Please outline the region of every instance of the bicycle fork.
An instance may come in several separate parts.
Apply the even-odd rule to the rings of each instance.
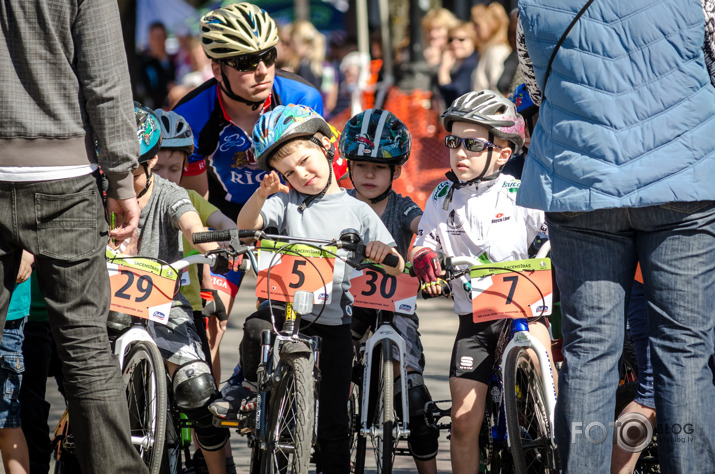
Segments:
[[[378,427],[370,425],[368,421],[372,372],[374,348],[378,345],[382,346],[387,345],[387,352],[391,361],[392,343],[399,349],[400,378],[401,390],[402,420],[395,423],[394,434],[395,439],[406,439],[409,435],[409,401],[407,389],[406,346],[404,339],[389,325],[381,325],[365,343],[365,358],[363,378],[363,398],[361,402],[361,425],[360,434],[364,436],[381,437],[382,433]],[[394,379],[384,382],[394,384]]]

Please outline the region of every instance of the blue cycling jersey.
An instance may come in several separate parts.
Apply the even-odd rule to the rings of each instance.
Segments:
[[[247,155],[252,143],[250,137],[252,130],[246,132],[233,123],[224,112],[219,97],[217,80],[211,79],[200,86],[183,98],[175,108],[175,112],[184,117],[192,128],[194,137],[195,151],[188,157],[186,175],[196,175],[206,170],[208,174],[209,190],[209,200],[229,217],[235,220],[242,206],[258,187],[265,174]],[[267,111],[278,105],[297,104],[307,105],[322,115],[323,111],[322,97],[317,89],[299,76],[276,68],[276,75]]]

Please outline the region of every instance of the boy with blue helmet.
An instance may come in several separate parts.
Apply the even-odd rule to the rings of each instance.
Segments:
[[[405,264],[394,248],[394,240],[370,207],[349,196],[337,183],[331,166],[334,153],[330,140],[332,131],[324,119],[308,107],[296,105],[278,107],[262,116],[253,131],[253,152],[257,163],[268,174],[240,212],[237,223],[240,229],[277,228],[280,233],[307,238],[337,238],[345,228],[355,229],[366,244],[366,256],[379,264],[390,254],[400,257],[398,267],[384,266],[389,274],[400,274]],[[303,329],[306,335],[322,337],[320,364],[321,377],[318,422],[318,472],[349,472],[349,427],[347,409],[353,354],[350,326],[353,299],[349,292],[352,269],[336,258],[331,301],[322,310],[322,314],[317,321],[319,308],[302,318],[305,323],[314,323]],[[256,388],[256,374],[260,353],[260,333],[270,327],[270,308],[263,308],[246,319],[240,351],[245,378],[241,393],[227,394],[226,398],[211,405],[211,411],[220,416],[234,416]],[[292,189],[282,183],[278,173],[291,185]]]

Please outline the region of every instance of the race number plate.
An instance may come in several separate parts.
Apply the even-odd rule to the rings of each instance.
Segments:
[[[153,259],[138,257],[117,256],[111,250],[107,250],[107,265],[110,279],[111,293],[110,309],[119,312],[151,320],[163,324],[168,322],[172,301],[179,289],[179,274],[170,266]]]
[[[293,294],[297,291],[307,291],[313,293],[315,304],[330,303],[332,295],[333,275],[335,264],[335,257],[324,251],[305,245],[263,240],[258,247],[258,271],[256,287],[256,296],[260,298],[268,298],[269,291],[272,300],[287,302],[292,301]],[[270,267],[270,289],[268,285],[268,271]],[[326,249],[333,252],[337,250],[334,246]]]
[[[473,319],[475,323],[509,318],[514,319],[537,316],[547,316],[551,314],[552,308],[552,286],[551,263],[549,258],[505,262],[472,267],[470,271],[473,314]]]
[[[413,277],[406,273],[402,273],[397,276],[385,275],[373,270],[366,269],[362,270],[354,270],[351,279],[351,287],[350,292],[354,297],[353,306],[397,312],[410,315],[414,314],[419,283],[418,279]]]

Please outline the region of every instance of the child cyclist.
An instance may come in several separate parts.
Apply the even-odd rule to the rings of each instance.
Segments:
[[[185,190],[153,173],[161,143],[160,125],[156,115],[149,109],[135,102],[135,110],[140,148],[139,166],[134,172],[134,186],[141,211],[138,228],[134,236],[119,245],[118,249],[121,254],[155,258],[168,262],[175,261],[183,257],[181,242],[178,238],[178,231],[190,240],[192,235],[205,229]],[[150,322],[149,329],[165,361],[171,377],[175,403],[190,419],[210,473],[226,473],[226,464],[223,447],[229,437],[228,429],[214,428],[211,423],[211,415],[206,406],[219,395],[209,366],[204,360],[202,347],[194,323],[191,305],[180,291],[174,298],[168,323],[164,325]],[[197,250],[203,253],[218,248],[216,243],[196,245]]]
[[[349,161],[349,173],[354,186],[348,193],[371,207],[381,219],[397,243],[397,250],[405,259],[413,236],[417,231],[422,211],[412,199],[398,194],[392,190],[392,182],[400,177],[402,167],[408,160],[411,150],[411,136],[406,126],[392,112],[376,109],[370,109],[353,116],[345,126],[341,136],[339,149],[341,156]],[[396,313],[393,320],[396,329],[406,342],[407,356],[410,437],[407,442],[420,474],[436,473],[436,459],[439,433],[427,426],[424,417],[424,405],[432,399],[423,379],[424,355],[418,330],[419,322],[416,314],[410,315]],[[362,338],[370,326],[376,324],[377,310],[365,308],[353,308],[352,335],[357,339]],[[400,385],[396,383],[396,396]]]
[[[291,105],[278,107],[262,116],[253,130],[253,152],[259,166],[269,172],[240,212],[237,223],[240,229],[262,229],[273,227],[288,235],[310,238],[337,238],[344,229],[355,229],[366,244],[366,255],[379,264],[389,253],[399,257],[398,267],[384,267],[389,274],[397,275],[404,269],[404,262],[394,248],[394,241],[385,227],[369,206],[349,196],[338,186],[331,167],[334,151],[329,139],[331,131],[325,120],[308,107]],[[349,473],[349,424],[347,411],[353,354],[350,321],[352,298],[349,292],[351,269],[338,259],[335,265],[331,303],[325,306],[319,320],[303,330],[306,334],[323,338],[319,366],[321,373],[318,424],[318,472],[333,473]],[[269,309],[263,308],[246,319],[240,351],[245,380],[243,387],[227,395],[225,399],[211,405],[212,411],[220,416],[232,416],[255,392],[256,374],[260,353],[260,333],[271,326]],[[306,324],[315,321],[319,308],[317,304],[315,312],[302,318]],[[291,189],[281,183],[278,173],[291,185]]]
[[[207,358],[207,362],[211,365],[216,379],[220,374],[220,360],[218,356],[219,345],[226,328],[228,316],[226,309],[227,298],[223,301],[218,291],[211,288],[208,270],[201,275],[197,266],[193,265],[188,268],[188,281],[182,282],[182,292],[191,304],[193,311],[195,324],[201,338]],[[194,144],[192,131],[187,121],[176,112],[157,109],[153,110],[160,123],[162,140],[157,162],[153,169],[153,173],[168,181],[178,185],[182,177],[187,157],[193,152]],[[216,230],[235,228],[235,223],[215,206],[211,204],[194,190],[187,190],[191,202],[198,213],[203,225]],[[212,294],[214,304],[209,304],[204,308],[200,292],[202,287],[209,289]],[[187,239],[182,237],[184,257],[196,253]],[[208,326],[209,334],[207,339],[205,314],[209,316]]]
[[[438,185],[427,203],[410,257],[416,272],[425,285],[425,292],[435,296],[442,292],[438,280],[441,270],[437,257],[438,250],[450,256],[473,256],[485,262],[498,262],[528,258],[527,249],[539,231],[546,231],[544,212],[518,207],[514,200],[521,181],[499,172],[512,154],[519,151],[524,142],[524,122],[512,102],[495,92],[485,90],[477,92],[470,92],[456,99],[442,115],[448,135],[444,143],[449,149],[451,170],[446,174],[449,180]],[[479,463],[478,439],[484,413],[488,383],[494,362],[493,357],[498,338],[508,319],[474,324],[467,276],[451,284],[455,311],[459,316],[459,326],[451,358],[449,383],[452,401],[451,462],[454,473],[475,472]],[[550,352],[550,337],[543,318],[530,324],[529,329]]]

